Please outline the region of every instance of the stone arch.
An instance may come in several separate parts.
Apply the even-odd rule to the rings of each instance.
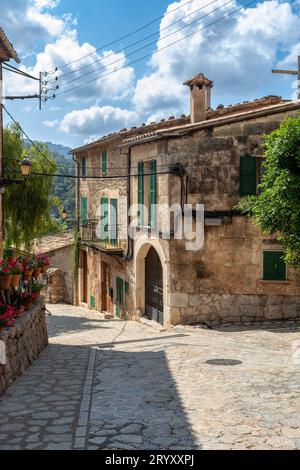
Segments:
[[[164,325],[169,324],[169,310],[168,301],[169,293],[168,270],[168,265],[165,253],[159,241],[154,239],[155,240],[141,240],[136,243],[135,250],[134,264],[135,272],[135,309],[139,316],[143,316],[145,312],[145,259],[151,247],[155,249],[159,257],[161,263],[163,276],[163,294],[164,316]]]

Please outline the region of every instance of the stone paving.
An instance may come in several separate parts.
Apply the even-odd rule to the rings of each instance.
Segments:
[[[178,326],[165,332],[153,329],[141,323],[105,320],[101,314],[66,305],[50,305],[52,316],[48,316],[50,344],[37,361],[7,391],[0,399],[0,449],[246,449],[300,449],[300,325],[287,322],[283,325],[272,323],[254,328],[223,327],[217,330]]]

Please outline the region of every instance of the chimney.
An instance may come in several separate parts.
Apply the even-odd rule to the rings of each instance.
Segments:
[[[207,111],[211,106],[211,89],[213,86],[213,82],[200,73],[194,77],[190,80],[188,80],[183,84],[190,87],[190,103],[191,123],[194,123],[206,120],[206,115]]]

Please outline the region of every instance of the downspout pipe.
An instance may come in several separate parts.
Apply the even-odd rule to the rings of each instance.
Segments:
[[[126,184],[127,198],[127,250],[126,255],[121,258],[125,261],[131,261],[133,257],[133,240],[129,235],[129,227],[131,223],[131,216],[129,215],[130,211],[129,210],[131,206],[131,151],[131,146],[128,147],[128,151],[127,153],[123,153],[121,152],[122,155],[126,155],[127,157],[127,180]]]

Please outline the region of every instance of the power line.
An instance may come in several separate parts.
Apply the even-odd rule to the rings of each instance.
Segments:
[[[79,71],[90,67],[97,63],[105,60],[109,57],[114,55],[138,44],[143,42],[152,37],[156,36],[161,32],[180,22],[184,19],[213,4],[221,0],[214,0],[209,3],[195,10],[175,21],[166,26],[157,32],[157,31],[147,36],[124,47],[112,52],[104,57],[98,59],[91,63],[71,71],[63,74],[59,76],[59,79],[73,74]],[[203,18],[208,15],[204,15],[196,20],[181,28],[171,34],[172,35],[189,26],[195,22]],[[115,61],[110,64],[99,68],[89,73],[92,73],[102,68],[106,68],[106,67],[124,59],[122,58]],[[141,50],[143,48],[140,48],[128,55],[131,55]],[[149,44],[144,46],[145,48],[154,43],[152,42]],[[217,8],[217,9],[221,8],[226,5],[226,3]],[[169,35],[160,38],[160,40],[164,39],[169,36]],[[216,10],[213,10],[211,13]]]
[[[105,74],[91,80],[85,82],[74,87],[72,87],[66,90],[56,94],[55,97],[68,93],[81,87],[89,84],[101,78],[106,77],[140,61],[144,59],[152,56],[166,49],[171,46],[180,42],[187,38],[192,36],[201,31],[237,13],[244,8],[251,5],[251,4],[256,3],[257,0],[252,0],[239,8],[225,15],[203,27],[198,29],[192,33],[181,38],[163,47],[158,49],[155,51],[145,55],[115,70],[109,72]]]
[[[29,141],[32,145],[38,152],[42,156],[47,160],[50,165],[52,165],[56,162],[51,162],[48,158],[46,154],[44,154],[30,138],[20,125],[13,117],[2,103],[3,110],[4,109],[7,114],[8,115],[23,134]]]
[[[159,39],[162,40],[174,35],[183,30],[202,19],[210,15],[216,11],[222,8],[228,4],[233,2],[235,0],[228,0],[227,2],[217,7],[208,13],[203,15],[184,26],[175,31],[174,31]],[[104,65],[82,75],[62,84],[59,88],[62,88],[73,82],[95,73],[99,70],[104,69],[119,62],[124,60],[122,56],[122,58],[116,60],[110,63],[105,66]],[[155,40],[133,51],[126,55],[126,58],[131,56],[142,50],[147,48],[157,43],[157,41]]]
[[[53,71],[47,72],[48,74],[52,74],[56,72],[58,69],[61,70],[68,66],[94,54],[100,50],[115,44],[120,41],[128,38],[137,33],[150,26],[161,19],[177,10],[182,8],[186,5],[191,3],[195,0],[189,0],[189,1],[156,18],[150,22],[135,30],[123,36],[122,36],[111,42],[101,46],[96,49],[92,52],[81,57],[77,59],[67,63],[62,66],[57,68]]]
[[[18,69],[10,64],[6,63],[6,66],[2,66],[2,68],[6,70],[14,73],[19,74],[26,77],[34,80],[39,81],[39,78],[33,76],[29,74],[28,73]]]
[[[142,176],[139,174],[121,175],[117,175],[111,176],[113,175],[99,176],[90,176],[72,175],[68,174],[66,175],[56,174],[52,174],[40,172],[31,172],[31,175],[38,176],[58,177],[63,178],[81,179],[88,180],[105,180],[116,179],[132,177],[137,177]],[[163,172],[147,173],[143,173],[143,176],[164,175],[170,174],[170,173],[174,174],[175,173],[169,171],[165,171]],[[7,171],[14,173],[20,173],[20,171],[12,168],[6,168]]]

